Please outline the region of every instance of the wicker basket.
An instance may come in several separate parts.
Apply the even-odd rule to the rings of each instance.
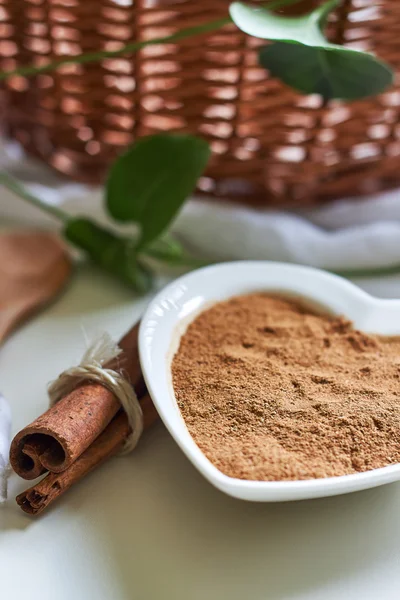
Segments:
[[[222,30],[175,44],[147,47],[132,56],[105,60],[96,64],[62,66],[53,74],[43,74],[32,79],[17,77],[9,80],[3,90],[6,105],[5,118],[8,133],[29,151],[72,178],[92,182],[100,182],[110,162],[137,137],[163,130],[189,131],[208,138],[215,153],[207,173],[200,181],[200,189],[217,197],[227,197],[254,204],[302,205],[350,194],[359,195],[390,187],[400,182],[400,88],[396,87],[376,98],[349,104],[334,102],[324,105],[318,96],[300,96],[258,67],[256,49],[261,44],[229,25]],[[117,49],[129,41],[149,39],[226,15],[228,2],[223,0],[136,0],[103,0],[0,0],[0,59],[3,70],[29,64],[41,65],[52,59],[99,49]],[[400,0],[344,0],[331,26],[333,40],[371,50],[396,68],[400,67]]]

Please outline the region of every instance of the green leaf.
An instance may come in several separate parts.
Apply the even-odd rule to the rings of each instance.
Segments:
[[[324,36],[322,30],[329,12],[338,4],[337,0],[331,0],[307,15],[299,17],[286,17],[275,14],[263,8],[254,8],[240,2],[233,3],[230,8],[231,17],[239,28],[249,34],[263,39],[276,40],[276,42],[260,50],[260,63],[274,75],[292,87],[304,93],[319,93],[326,99],[338,98],[348,100],[362,98],[379,93],[392,83],[393,74],[389,67],[370,54],[329,43]]]
[[[67,224],[64,230],[65,237],[73,244],[85,252],[93,262],[109,273],[140,293],[146,293],[152,287],[152,274],[138,259],[136,252],[134,239],[120,237],[86,218],[73,218]]]
[[[321,94],[325,100],[334,99],[352,100],[363,98],[380,93],[392,82],[392,73],[387,67],[370,55],[340,47],[334,48],[313,48],[305,45],[276,42],[261,49],[259,55],[260,63],[273,75],[278,77],[286,84],[306,94],[315,93]]]
[[[151,243],[144,251],[144,255],[171,266],[184,266],[198,268],[206,266],[210,264],[210,261],[194,257],[188,254],[179,242],[168,234],[165,235]]]
[[[295,42],[312,46],[324,45],[327,41],[321,31],[321,25],[329,12],[338,4],[338,0],[332,0],[311,13],[297,17],[287,17],[276,14],[264,8],[249,6],[241,2],[235,2],[231,4],[229,9],[231,17],[237,27],[246,33],[257,38],[280,41]]]
[[[134,221],[140,225],[141,233],[138,248],[142,248],[150,243],[166,230],[186,199],[194,190],[198,179],[202,173],[208,161],[210,153],[208,142],[190,135],[170,134],[160,134],[140,139],[112,165],[107,184],[106,202],[109,213],[118,221]]]
[[[148,246],[147,246],[145,251],[147,255],[157,259],[172,263],[179,262],[184,255],[184,250],[181,244],[167,233],[165,235],[155,240]]]

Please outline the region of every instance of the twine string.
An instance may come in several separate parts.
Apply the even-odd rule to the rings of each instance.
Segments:
[[[143,413],[135,391],[131,383],[115,370],[103,367],[106,363],[118,357],[122,351],[108,333],[104,333],[87,349],[79,365],[68,369],[61,373],[59,377],[49,385],[48,392],[51,406],[73,391],[76,387],[85,382],[92,381],[102,385],[116,396],[127,416],[131,431],[123,446],[121,453],[125,454],[131,452],[136,446],[143,431]]]

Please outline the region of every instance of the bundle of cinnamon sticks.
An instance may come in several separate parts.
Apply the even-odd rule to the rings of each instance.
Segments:
[[[114,394],[99,383],[88,382],[79,386],[32,423],[17,434],[11,443],[10,458],[11,465],[16,473],[27,480],[35,479],[41,475],[47,473],[41,480],[32,487],[17,496],[17,503],[27,514],[38,515],[73,485],[94,469],[120,450],[131,430],[126,415]],[[146,389],[140,366],[138,350],[138,323],[119,342],[122,353],[110,363],[105,366],[121,373],[133,386],[142,408],[145,429],[157,419],[157,412]]]

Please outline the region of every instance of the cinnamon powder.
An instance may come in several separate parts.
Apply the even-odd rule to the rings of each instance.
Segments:
[[[347,319],[317,313],[300,302],[259,293],[255,293],[219,303],[202,313],[192,322],[183,336],[172,364],[173,385],[178,404],[189,431],[200,449],[219,470],[232,477],[254,480],[286,480],[318,478],[355,473],[400,462],[400,338],[385,338],[356,331]]]

